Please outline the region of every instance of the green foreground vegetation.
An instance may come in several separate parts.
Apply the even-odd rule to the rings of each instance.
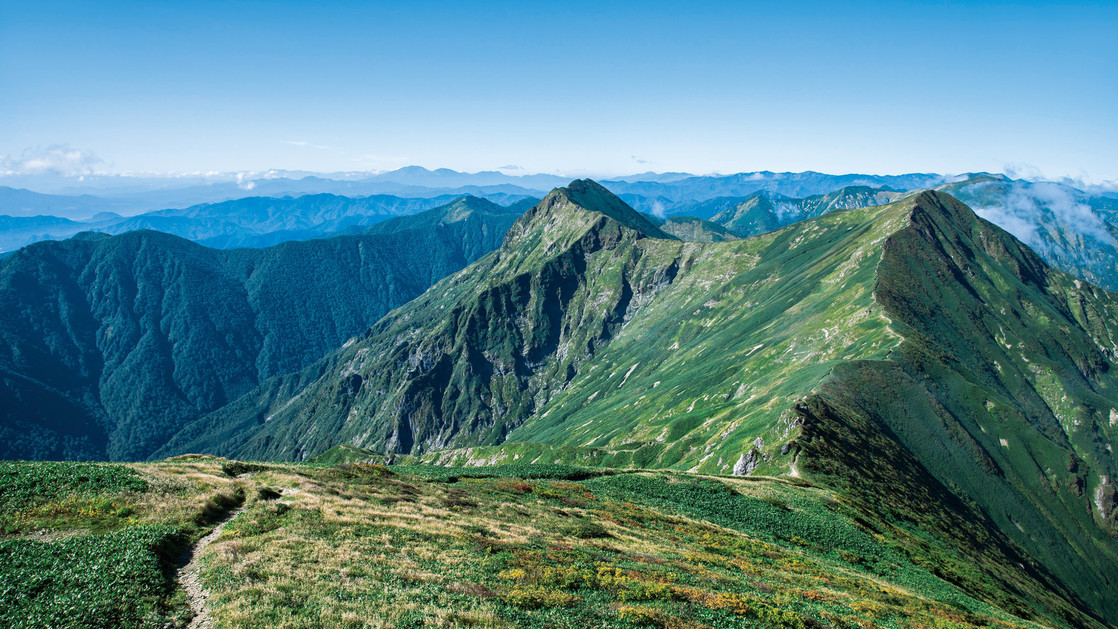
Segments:
[[[979,597],[984,590],[954,586],[983,576],[956,574],[968,564],[945,545],[931,545],[859,509],[834,492],[799,479],[717,477],[664,471],[648,472],[521,464],[476,469],[343,463],[335,465],[251,464],[193,455],[146,464],[0,463],[0,625],[27,627],[185,627],[192,615],[174,576],[181,554],[237,506],[244,507],[201,554],[201,581],[210,592],[208,605],[217,627],[919,627],[935,628],[1063,626],[1064,621],[1038,616],[1029,621]],[[1027,610],[1030,592],[999,592],[1001,598]],[[1093,625],[1082,616],[1071,625]]]

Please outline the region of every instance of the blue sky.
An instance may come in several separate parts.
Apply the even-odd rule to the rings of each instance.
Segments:
[[[699,173],[774,170],[877,173],[993,171],[1118,180],[1118,3],[771,3],[553,2],[489,2],[73,2],[0,1],[0,157],[11,171],[24,167],[49,146],[66,146],[75,167],[106,171],[182,172],[287,169],[322,171],[383,170],[411,164],[471,171],[496,168],[575,175],[680,170]]]

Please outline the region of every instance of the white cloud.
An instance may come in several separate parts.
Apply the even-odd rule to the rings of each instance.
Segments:
[[[1033,181],[1038,181],[1046,179],[1043,174],[1035,165],[1024,163],[1009,163],[1004,166],[1003,171],[1006,175],[1013,179],[1023,179]]]
[[[1095,180],[1088,176],[1082,176],[1078,177],[1063,177],[1057,180],[1057,182],[1093,194],[1118,192],[1118,179],[1102,180]]]
[[[1051,251],[1055,245],[1046,241],[1041,232],[1051,229],[1068,230],[1109,246],[1117,244],[1106,228],[1101,216],[1081,201],[1075,189],[1059,184],[1047,182],[1032,183],[1023,181],[1013,181],[1005,196],[995,201],[975,208],[975,212],[984,218],[1000,226],[1026,244],[1038,251]],[[996,184],[989,182],[977,185],[976,189]]]
[[[45,147],[37,147],[25,149],[20,156],[0,156],[0,175],[43,175],[48,174],[74,177],[95,174],[97,166],[105,162],[91,152],[73,148],[65,144],[58,144]]]
[[[256,187],[256,182],[248,178],[252,174],[243,172],[239,172],[236,176],[236,182],[238,187],[244,190],[249,191]]]
[[[1003,173],[1014,179],[1022,179],[1036,183],[1049,182],[1063,184],[1091,194],[1118,192],[1118,179],[1107,179],[1095,177],[1083,171],[1076,175],[1067,175],[1060,177],[1046,177],[1039,168],[1030,164],[1012,163],[1004,166]]]
[[[319,145],[315,144],[305,141],[285,141],[282,143],[302,148],[312,148],[318,150],[329,150],[334,148],[326,145]]]

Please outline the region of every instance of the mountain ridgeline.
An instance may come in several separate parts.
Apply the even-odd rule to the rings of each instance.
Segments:
[[[1118,297],[1049,267],[1030,249],[947,194],[929,190],[883,206],[831,212],[755,238],[713,243],[684,242],[666,233],[592,181],[577,181],[553,192],[512,226],[501,247],[381,319],[359,338],[297,373],[269,379],[234,402],[187,426],[158,455],[201,451],[239,458],[305,460],[341,444],[448,465],[541,460],[595,465],[674,468],[698,473],[801,475],[841,489],[860,508],[888,514],[905,535],[958,549],[958,563],[949,570],[958,585],[1021,616],[1086,626],[1117,616],[1118,557],[1114,445],[1118,431]],[[971,573],[976,570],[1000,585],[992,590]]]
[[[0,458],[141,459],[148,457],[189,421],[229,403],[272,376],[298,370],[362,331],[388,311],[413,299],[435,282],[497,247],[517,215],[515,210],[467,196],[437,210],[377,225],[377,233],[289,243],[265,249],[213,250],[168,234],[142,230],[113,237],[89,233],[66,241],[37,243],[0,261],[0,336],[4,339],[0,365]]]

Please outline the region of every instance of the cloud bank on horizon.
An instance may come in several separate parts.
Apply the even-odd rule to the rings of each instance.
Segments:
[[[214,170],[186,172],[139,172],[118,170],[94,152],[64,144],[24,148],[18,155],[0,155],[0,185],[6,185],[14,179],[18,186],[33,186],[40,181],[48,186],[42,191],[48,191],[60,180],[71,180],[70,185],[82,184],[87,177],[96,176],[102,179],[125,179],[170,180],[197,179],[214,182],[233,182],[243,191],[253,191],[258,181],[282,178],[300,179],[309,176],[340,180],[350,180],[419,168],[429,172],[441,170],[438,166],[432,168],[410,165],[398,169],[337,172],[296,171],[280,169],[220,171]],[[1067,177],[1049,178],[1034,166],[1016,163],[1006,165],[999,173],[1020,181],[1036,183],[1056,183],[1086,191],[1099,193],[1118,192],[1118,179],[1104,180]],[[648,181],[657,180],[660,173],[649,171],[642,173],[533,173],[515,164],[506,164],[484,172],[495,172],[511,178],[529,178],[542,175],[574,178],[587,177],[605,180],[615,177],[638,182],[641,174],[648,175]],[[1023,196],[998,216],[998,223],[1014,224],[1032,210]],[[719,176],[749,175],[748,179],[763,180],[769,171],[674,173],[678,176]],[[943,184],[966,179],[970,174],[983,171],[974,170],[963,173],[934,173],[942,176]],[[1052,198],[1052,208],[1075,208],[1062,199]],[[310,145],[304,141],[285,143],[323,150],[331,147]],[[1060,196],[1056,187],[1049,191],[1038,186],[1034,191]],[[911,173],[892,172],[888,173],[863,173],[870,175],[902,175]],[[467,177],[475,173],[450,171]],[[833,175],[850,174],[844,172],[825,173]],[[663,216],[663,212],[652,211],[658,216]],[[1067,214],[1074,219],[1075,212]]]
[[[51,175],[67,177],[80,177],[97,173],[99,168],[104,166],[104,161],[92,152],[73,148],[66,144],[55,144],[44,147],[30,147],[25,149],[18,155],[0,155],[0,176],[9,175]]]

